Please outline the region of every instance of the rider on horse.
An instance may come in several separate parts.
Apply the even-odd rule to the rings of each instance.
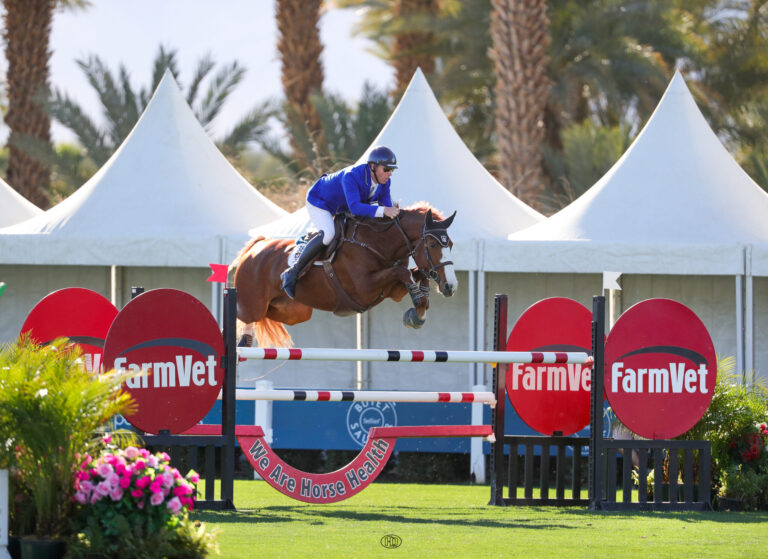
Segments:
[[[364,217],[386,217],[392,219],[396,217],[400,211],[397,206],[393,206],[390,193],[390,177],[397,164],[395,154],[388,147],[378,146],[371,151],[366,163],[350,166],[329,175],[322,175],[308,191],[306,205],[311,222],[320,233],[309,240],[295,263],[281,274],[282,288],[290,298],[294,299],[296,282],[300,271],[332,241],[335,234],[333,216],[345,212]]]

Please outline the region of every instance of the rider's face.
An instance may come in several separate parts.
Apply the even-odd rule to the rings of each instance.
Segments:
[[[381,165],[375,165],[374,170],[374,177],[377,183],[382,184],[386,182],[391,176],[394,170],[395,169]]]

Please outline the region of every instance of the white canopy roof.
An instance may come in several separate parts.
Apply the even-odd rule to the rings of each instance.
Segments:
[[[443,112],[421,70],[417,69],[399,104],[368,150],[378,145],[386,145],[397,154],[398,167],[392,178],[392,198],[403,206],[424,200],[443,212],[446,216],[457,210],[457,216],[450,230],[451,238],[466,251],[474,253],[474,240],[489,239],[505,239],[510,233],[529,226],[544,219],[542,215],[516,198],[488,173],[463,142]],[[294,237],[306,230],[309,222],[305,209],[290,216],[250,231],[252,236],[263,235],[269,237]],[[357,162],[365,162],[368,151]]]
[[[495,265],[522,271],[598,272],[607,269],[639,273],[744,274],[742,244],[768,240],[768,195],[741,168],[726,150],[705,120],[680,74],[676,72],[659,104],[644,128],[627,151],[599,181],[577,200],[545,221],[510,236],[513,248],[497,245]]]
[[[256,191],[229,163],[216,147],[195,117],[170,73],[166,72],[146,110],[131,133],[107,163],[85,184],[66,200],[42,214],[17,225],[0,229],[0,254],[3,263],[95,265],[187,266],[204,267],[223,258],[225,242],[236,251],[247,238],[247,229],[257,223],[267,223],[287,213]]]
[[[8,226],[28,219],[43,212],[42,210],[30,202],[22,196],[2,179],[0,179],[0,227]]]

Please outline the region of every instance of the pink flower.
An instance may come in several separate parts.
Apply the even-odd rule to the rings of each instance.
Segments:
[[[120,487],[117,487],[113,488],[109,495],[112,500],[114,501],[118,501],[122,499],[123,497],[123,491]]]
[[[146,467],[146,463],[142,460],[137,460],[135,463],[134,469],[137,470],[141,470],[145,468]]]
[[[98,483],[95,489],[95,492],[101,496],[104,496],[109,495],[110,491],[111,491],[111,487],[109,483],[105,481],[101,481],[103,482]]]
[[[80,480],[88,480],[90,476],[89,476],[88,472],[81,470],[77,472],[77,479]]]
[[[112,439],[111,435],[107,434],[102,438],[102,442],[105,444],[107,444],[111,443]]]
[[[162,493],[154,493],[150,498],[150,504],[154,506],[158,506],[159,505],[163,502],[164,498],[164,497]]]
[[[98,474],[104,478],[106,478],[110,473],[111,475],[114,471],[113,466],[107,463],[103,463],[98,466],[97,470]]]
[[[149,457],[150,456],[150,452],[146,449],[144,448],[140,448],[139,451],[140,456],[145,459]]]
[[[167,471],[162,474],[162,483],[163,487],[168,488],[172,486],[174,482],[174,478],[172,473],[171,473]]]
[[[160,493],[162,493],[162,486],[161,481],[160,479],[156,479],[150,486],[150,491],[155,494]]]
[[[166,453],[164,452],[160,452],[158,455],[161,460],[166,462],[170,461],[170,456]]]
[[[113,488],[119,485],[121,477],[117,475],[117,474],[113,472],[106,477],[106,480]]]
[[[80,491],[79,491],[75,493],[75,499],[78,503],[82,504],[86,504],[88,500],[88,498],[86,494]]]
[[[159,461],[156,456],[152,455],[150,455],[147,459],[147,465],[152,468],[156,468],[158,466],[159,462]]]
[[[173,514],[175,514],[179,512],[182,508],[182,504],[178,497],[174,497],[166,505],[168,509],[170,509]]]
[[[126,489],[130,486],[131,482],[130,474],[121,478],[120,479],[119,484],[122,489]]]
[[[118,475],[122,475],[128,471],[124,463],[122,463],[118,462],[115,466],[115,471]]]
[[[137,507],[140,509],[143,509],[144,507],[144,501],[140,501],[137,503]]]
[[[195,472],[193,472],[191,476],[188,476],[188,478],[192,483],[196,484],[198,483],[200,479],[199,474],[198,474]]]
[[[173,494],[176,496],[184,496],[189,495],[192,493],[192,489],[190,487],[186,486],[178,486],[173,489]]]
[[[136,447],[130,446],[125,449],[124,453],[127,459],[133,460],[136,459],[139,455],[139,451]]]
[[[139,489],[143,489],[152,483],[151,477],[147,476],[143,476],[136,481],[136,485]]]
[[[131,491],[131,496],[135,498],[139,498],[142,497],[143,493],[141,489],[135,489]]]

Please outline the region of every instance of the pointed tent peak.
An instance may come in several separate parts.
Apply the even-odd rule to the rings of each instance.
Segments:
[[[12,233],[43,233],[85,239],[92,235],[104,246],[109,244],[107,238],[119,239],[122,244],[131,239],[212,238],[231,235],[245,237],[248,228],[285,216],[286,212],[262,195],[237,172],[218,149],[195,116],[170,72],[166,72],[147,106],[134,127],[118,149],[94,176],[67,199],[39,216],[13,227]],[[158,251],[158,256],[147,256],[146,261],[163,257],[163,251]],[[87,258],[97,258],[96,250]],[[200,259],[211,257],[200,255]]]
[[[513,240],[592,240],[597,241],[702,243],[768,241],[768,224],[764,218],[768,211],[768,195],[745,173],[723,145],[704,117],[679,71],[675,73],[664,94],[644,127],[624,154],[601,179],[578,199],[544,222],[512,235]]]
[[[368,153],[372,147],[383,145],[393,150],[398,159],[398,169],[393,177],[391,191],[393,200],[400,200],[403,207],[424,199],[447,214],[459,209],[456,220],[451,229],[453,240],[466,240],[476,238],[505,238],[508,234],[543,220],[543,216],[515,197],[492,177],[464,143],[444,113],[423,73],[418,68],[386,125],[364,153]],[[365,155],[356,162],[361,163],[366,160]]]
[[[151,97],[140,120],[156,100],[165,99],[172,99],[176,102],[181,101],[191,110],[176,79],[170,69],[166,67],[161,79]]]
[[[431,94],[432,91],[425,76],[420,67],[417,67],[405,91],[412,90],[428,90]]]

